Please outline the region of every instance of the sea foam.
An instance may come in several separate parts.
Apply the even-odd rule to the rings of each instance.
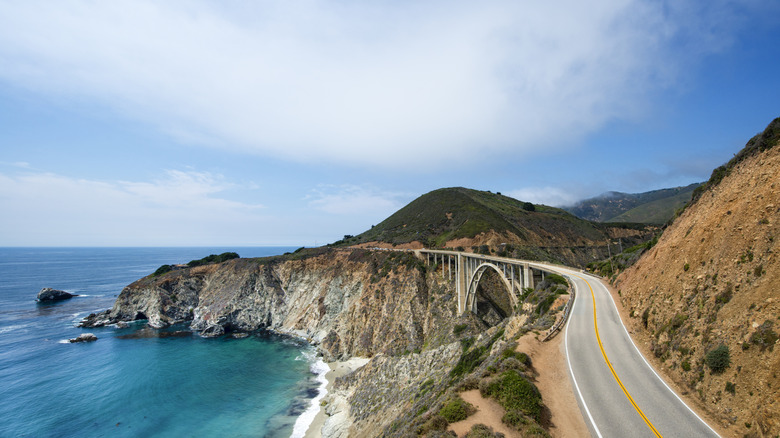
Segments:
[[[320,402],[327,393],[327,387],[328,381],[325,376],[330,369],[328,365],[319,357],[316,362],[312,363],[310,369],[312,373],[316,375],[316,380],[319,382],[318,395],[311,400],[311,404],[296,420],[291,438],[303,438],[306,432],[314,420],[320,409]]]

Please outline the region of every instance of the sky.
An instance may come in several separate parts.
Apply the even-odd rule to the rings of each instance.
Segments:
[[[417,1],[302,0],[298,1],[156,1],[0,0],[0,246],[317,246],[363,232],[419,196],[437,188],[459,186],[502,193],[524,201],[562,206],[609,191],[636,193],[704,181],[780,113],[780,3],[772,0],[703,0]]]

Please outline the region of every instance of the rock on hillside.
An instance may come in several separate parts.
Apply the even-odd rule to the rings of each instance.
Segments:
[[[697,200],[672,223],[652,249],[646,252],[638,262],[619,276],[615,283],[621,294],[622,303],[631,316],[630,323],[640,342],[654,359],[656,367],[672,380],[734,436],[777,436],[780,432],[780,347],[776,345],[780,328],[780,259],[777,253],[777,242],[780,237],[780,147],[763,146],[730,165],[717,180],[700,193]],[[728,355],[711,353],[722,344],[728,348]],[[776,145],[777,136],[766,136]],[[780,125],[780,118],[767,129]]]

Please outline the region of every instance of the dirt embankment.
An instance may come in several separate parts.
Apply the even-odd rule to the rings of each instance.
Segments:
[[[780,260],[777,253],[777,242],[780,238],[780,147],[776,146],[742,161],[715,187],[707,192],[666,230],[656,246],[643,255],[636,264],[618,277],[615,286],[629,315],[629,324],[659,370],[693,399],[732,436],[777,436],[780,432],[780,346],[776,345],[780,328]],[[720,354],[713,353],[720,346]]]

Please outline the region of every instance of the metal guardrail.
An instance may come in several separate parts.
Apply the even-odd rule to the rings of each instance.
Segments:
[[[552,338],[563,326],[566,322],[568,318],[571,308],[575,300],[575,296],[576,292],[575,287],[572,281],[567,276],[566,279],[569,284],[570,292],[570,298],[566,305],[564,310],[563,315],[547,332],[541,342],[545,342]]]

